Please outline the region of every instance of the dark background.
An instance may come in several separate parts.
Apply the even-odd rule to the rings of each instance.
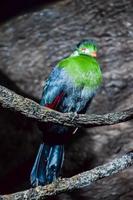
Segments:
[[[11,19],[11,18],[23,13],[31,11],[39,8],[43,5],[47,5],[53,3],[51,2],[55,2],[58,0],[48,0],[50,1],[46,0],[18,0],[20,1],[14,0],[1,0],[0,3],[0,22],[1,22]]]
[[[118,111],[132,106],[133,98],[133,19],[133,0],[128,0],[124,1],[118,0],[81,0],[65,0],[63,1],[53,1],[49,4],[45,0],[44,2],[32,1],[9,1],[3,1],[4,5],[0,7],[1,22],[0,29],[0,84],[5,86],[26,97],[30,97],[38,102],[40,98],[44,81],[57,61],[70,54],[75,45],[81,40],[85,38],[90,38],[95,39],[99,47],[99,52],[98,59],[102,69],[104,81],[101,89],[93,101],[87,113],[106,113],[112,111]],[[29,182],[29,176],[36,153],[41,140],[41,134],[38,129],[35,122],[24,117],[16,113],[0,108],[0,194],[18,191],[30,187]],[[133,127],[132,121],[112,126],[92,128],[80,131],[66,147],[65,159],[62,171],[62,176],[68,177],[80,172],[87,170],[104,163],[122,154],[131,150],[133,145],[133,137],[132,133]],[[81,190],[77,190],[69,194],[61,194],[56,199],[84,199],[99,200],[103,199],[108,200],[133,200],[133,170],[131,168],[113,176],[99,181],[92,186]]]

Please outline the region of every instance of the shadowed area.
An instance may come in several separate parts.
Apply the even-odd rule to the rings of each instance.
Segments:
[[[103,73],[104,81],[101,89],[89,108],[88,113],[106,113],[112,111],[117,111],[131,107],[133,100],[132,88],[133,84],[133,78],[132,74],[133,68],[133,14],[132,10],[133,4],[133,0],[120,1],[122,0],[98,0],[80,0],[65,0],[60,2],[53,2],[52,4],[41,7],[35,12],[26,13],[7,22],[0,27],[0,69],[4,80],[12,80],[5,86],[12,85],[10,88],[15,90],[26,96],[30,95],[31,98],[40,99],[43,85],[50,71],[57,61],[70,54],[75,45],[82,39],[87,38],[91,38],[95,39],[99,47],[99,59]],[[86,170],[104,163],[117,156],[132,149],[133,143],[133,137],[132,133],[133,127],[133,122],[128,122],[117,125],[93,128],[80,131],[66,147],[65,161],[63,166],[62,175],[68,177],[82,171]],[[26,119],[13,113],[2,110],[0,113],[0,128],[1,132],[0,137],[0,157],[1,159],[0,172],[1,177],[13,170],[22,163],[35,156],[41,137],[33,122]],[[99,200],[103,199],[108,200],[132,200],[133,196],[133,170],[131,168],[118,175],[100,181],[91,187],[82,189],[68,194],[61,194],[56,199],[71,200],[84,199]],[[21,190],[22,186],[26,187],[25,182],[21,181],[20,185],[16,184],[15,190]],[[7,178],[8,182],[13,183],[13,179]],[[4,191],[12,191],[9,187]],[[0,182],[4,182],[2,178]],[[26,181],[28,184],[28,177]]]
[[[43,0],[18,0],[20,1],[14,0],[1,0],[0,5],[0,23],[5,21],[9,20],[9,19],[24,13],[27,12],[33,12],[31,11],[39,9],[41,6],[45,6],[54,2],[59,1],[57,0],[48,0],[50,1],[46,0],[45,1]]]

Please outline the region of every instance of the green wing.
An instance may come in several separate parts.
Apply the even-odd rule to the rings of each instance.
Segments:
[[[81,86],[83,86],[95,89],[95,88],[99,87],[102,81],[102,75],[100,67],[98,63],[94,57],[84,55],[80,55],[78,56],[69,57],[59,62],[58,65],[59,68],[64,68],[64,69],[69,75],[72,78],[76,85]]]

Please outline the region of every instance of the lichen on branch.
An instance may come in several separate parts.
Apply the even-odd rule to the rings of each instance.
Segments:
[[[124,122],[133,119],[133,107],[129,109],[123,111],[111,113],[103,114],[102,115],[92,114],[88,115],[80,114],[75,115],[74,113],[61,113],[45,107],[40,106],[39,104],[34,101],[27,98],[25,98],[6,88],[2,86],[0,86],[0,103],[2,107],[7,108],[16,112],[18,112],[24,115],[28,118],[32,118],[38,121],[45,122],[51,122],[61,124],[68,126],[77,127],[88,127],[97,126],[112,125],[114,124]]]
[[[99,180],[105,177],[108,177],[121,171],[122,170],[127,168],[133,165],[133,151],[130,152],[124,155],[119,158],[117,158],[108,163],[97,167],[93,169],[76,175],[70,178],[65,178],[59,179],[56,181],[48,185],[41,187],[43,186],[39,186],[35,188],[31,188],[27,190],[19,192],[12,194],[0,196],[0,200],[26,200],[38,200],[45,199],[50,196],[56,195],[64,192],[73,191],[71,190],[82,188],[86,186],[89,186]]]
[[[101,126],[114,124],[126,121],[133,119],[133,108],[124,111],[99,115],[94,114],[88,115],[79,114],[75,115],[74,113],[61,113],[41,106],[37,103],[32,100],[25,98],[6,88],[0,85],[0,105],[5,108],[18,112],[22,114],[26,117],[35,119],[36,121],[47,122],[51,122],[61,124],[68,126],[78,127],[82,127]],[[58,180],[49,185],[42,187],[31,188],[28,190],[12,194],[0,196],[0,200],[11,200],[15,199],[17,200],[26,199],[24,200],[33,199],[39,200],[41,199],[45,199],[46,197],[62,193],[62,192],[69,191],[87,186],[91,185],[91,184],[100,179],[111,175],[117,173],[122,170],[125,169],[133,164],[133,152],[129,152],[120,158],[115,159],[108,163],[101,166],[95,168],[89,171],[84,172],[69,178],[58,179]]]

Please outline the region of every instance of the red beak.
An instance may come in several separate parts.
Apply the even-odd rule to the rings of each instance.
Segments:
[[[97,55],[96,51],[95,51],[91,53],[92,58],[93,57],[97,57]]]

